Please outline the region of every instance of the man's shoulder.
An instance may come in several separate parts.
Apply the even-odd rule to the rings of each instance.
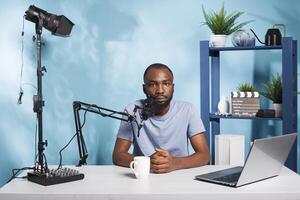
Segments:
[[[179,100],[174,100],[173,102],[173,106],[177,109],[195,109],[194,103],[193,105],[191,102],[190,102]]]
[[[125,108],[125,110],[131,113],[137,106],[140,107],[142,106],[142,99],[138,100],[136,100],[128,104],[127,105]]]

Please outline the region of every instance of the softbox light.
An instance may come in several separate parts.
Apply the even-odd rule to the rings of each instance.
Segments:
[[[34,6],[35,5],[31,5],[25,13],[25,19],[32,22],[38,24],[39,22],[43,23],[41,25],[48,30],[54,35],[65,37],[69,36],[74,25],[75,24],[68,19],[68,18],[63,15],[57,15],[46,12],[46,11]]]

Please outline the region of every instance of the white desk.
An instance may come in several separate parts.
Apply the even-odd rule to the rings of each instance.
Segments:
[[[79,200],[108,199],[137,200],[160,199],[177,200],[181,199],[186,200],[209,200],[213,199],[220,200],[239,200],[256,199],[277,200],[282,199],[287,200],[291,199],[300,200],[300,176],[287,168],[283,168],[280,176],[237,188],[234,188],[193,180],[195,175],[201,174],[225,168],[225,166],[209,166],[175,171],[165,174],[151,174],[147,180],[143,181],[135,179],[130,169],[116,166],[83,166],[78,169],[85,174],[84,180],[49,186],[43,186],[21,179],[16,179],[4,186],[0,190],[0,200],[22,199],[23,200],[53,199],[58,200],[62,199],[67,200]]]

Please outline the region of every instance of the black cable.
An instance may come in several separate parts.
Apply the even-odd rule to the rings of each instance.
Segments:
[[[104,117],[108,117],[112,116],[117,113],[119,113],[117,111],[113,111],[109,114],[106,114],[101,111],[101,107],[100,109],[97,105],[93,104],[92,106],[96,107],[98,110],[100,115]]]
[[[37,133],[38,135],[37,130],[38,122],[38,118],[36,118],[35,134],[35,153],[34,164],[36,164],[37,160],[37,155],[38,157],[37,152]]]
[[[46,156],[43,152],[44,161],[45,159],[44,166],[45,164],[44,168],[46,173],[48,173],[49,172],[47,160]]]
[[[20,171],[27,170],[32,170],[35,168],[33,167],[22,167],[24,168],[16,169],[12,169],[12,175],[13,173],[12,177],[5,183],[8,183],[15,178],[24,178],[27,176],[21,177],[17,177],[17,176]]]
[[[132,131],[134,138],[132,139],[136,140],[135,136],[135,132],[132,122],[135,122],[137,126],[138,130],[138,137],[139,135],[139,131],[141,127],[142,126],[138,124],[140,123],[137,122],[136,116],[136,112],[137,110],[134,111],[134,116],[133,121],[130,122]],[[130,115],[127,110],[123,111],[128,114],[129,115]]]
[[[69,145],[78,133],[78,131],[77,131],[68,142],[59,152],[60,157],[60,161],[57,169],[60,169],[62,166],[62,151],[69,146]],[[86,116],[87,110],[85,110],[84,115],[84,119],[82,125],[80,126],[81,130],[84,126],[86,122]],[[85,149],[86,149],[85,143],[83,144]],[[90,105],[87,109],[91,107]]]
[[[18,104],[22,104],[22,98],[24,91],[23,93],[22,83],[23,71],[24,65],[24,61],[23,57],[24,53],[24,28],[25,14],[23,17],[22,27],[22,31],[21,36],[22,34],[21,45],[21,65],[20,80],[19,93],[19,97],[17,103]]]
[[[87,109],[84,114],[84,120],[81,126],[80,127],[81,130],[84,126],[86,122],[86,117]],[[85,142],[83,141],[82,140],[83,144],[83,148],[85,149],[86,153],[88,153]],[[91,106],[87,107],[90,108],[90,107]],[[79,132],[75,133],[78,134],[78,133]]]
[[[62,151],[70,144],[77,134],[78,133],[75,133],[66,145],[59,151],[60,159],[59,165],[57,169],[60,169],[62,166]]]

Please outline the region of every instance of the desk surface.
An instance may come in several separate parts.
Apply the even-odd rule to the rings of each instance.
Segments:
[[[195,175],[206,173],[221,169],[228,168],[225,166],[217,166],[209,165],[202,167],[175,171],[165,174],[151,174],[147,180],[136,180],[131,170],[132,169],[114,166],[92,166],[90,165],[77,168],[86,175],[83,180],[50,186],[43,186],[21,179],[16,179],[7,184],[0,189],[0,200],[21,199],[25,200],[46,199],[53,199],[57,200],[62,199],[83,200],[87,199],[91,200],[96,199],[120,199],[124,200],[128,199],[132,200],[143,199],[141,200],[152,199],[168,199],[177,200],[182,199],[187,200],[198,199],[203,199],[207,200],[212,199],[232,200],[239,199],[271,199],[273,200],[282,199],[286,200],[291,199],[300,199],[300,176],[287,168],[284,167],[280,175],[276,177],[237,188],[233,188],[194,180]]]

